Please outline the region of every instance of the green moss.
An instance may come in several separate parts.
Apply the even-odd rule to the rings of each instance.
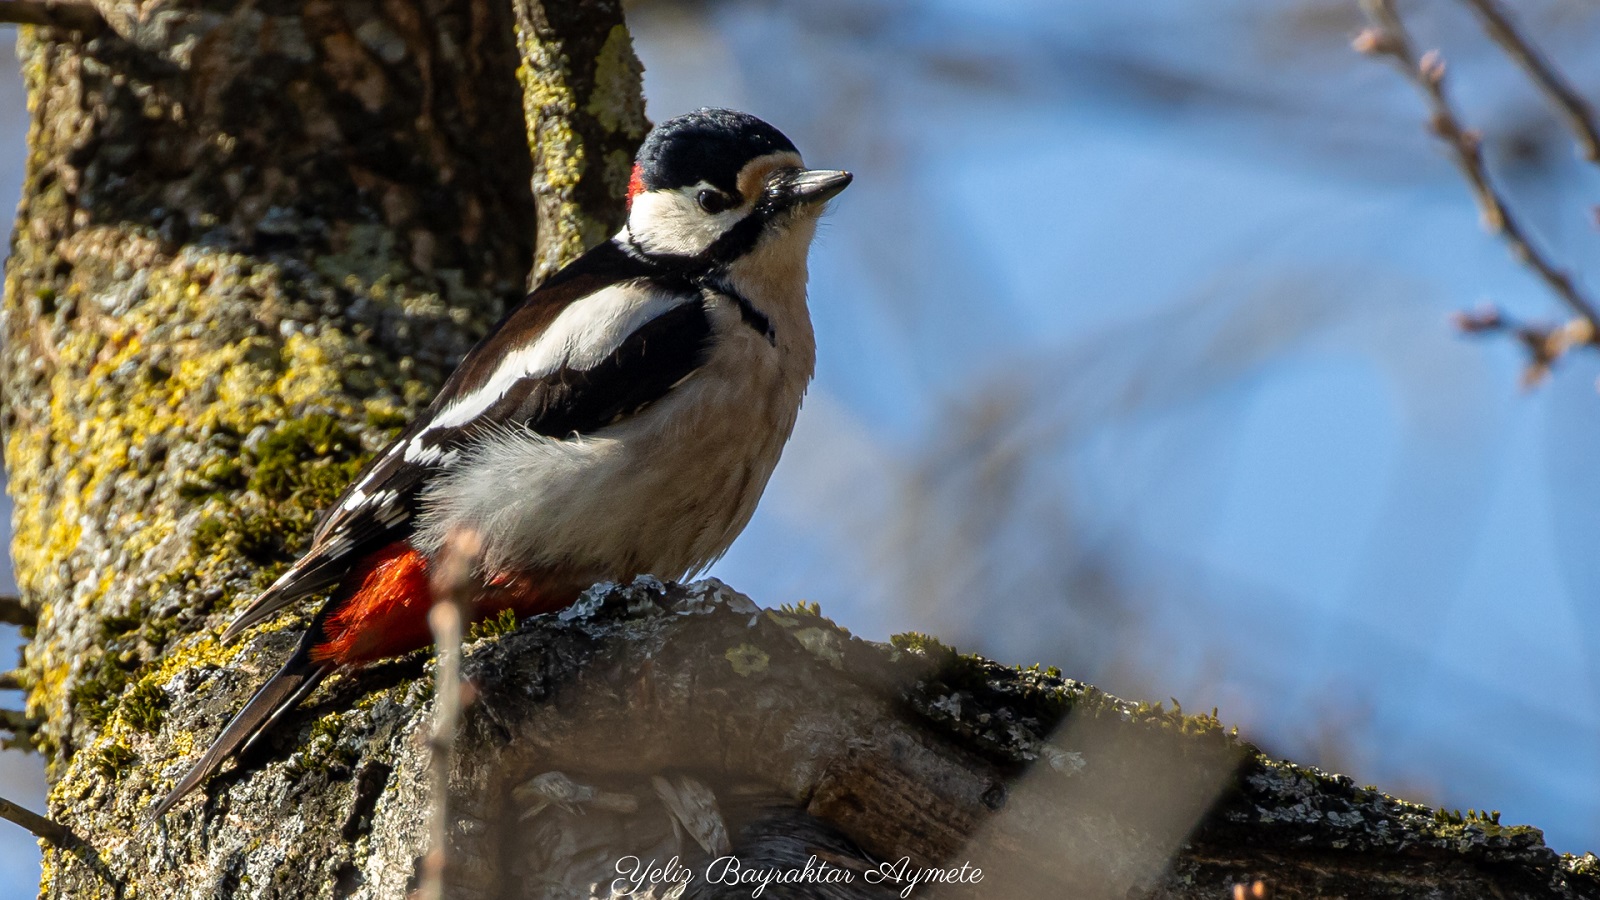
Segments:
[[[136,685],[122,700],[118,708],[118,712],[134,730],[145,733],[155,733],[159,728],[170,701],[165,692],[153,681],[145,680]]]
[[[932,656],[936,655],[955,654],[954,650],[934,636],[916,632],[906,632],[891,636],[889,643],[895,649],[915,654]]]
[[[341,711],[328,714],[313,722],[306,737],[288,761],[286,770],[291,778],[315,772],[325,772],[331,769],[347,767],[355,761],[357,753],[350,743],[340,741],[340,737],[359,714],[349,711]]]
[[[1063,678],[1062,670],[1055,666],[1042,666],[1039,664],[1034,664],[1023,671],[1053,679],[1059,679]]]
[[[177,489],[180,497],[193,500],[211,496],[219,496],[244,486],[246,480],[242,464],[234,457],[223,457],[212,461],[203,466],[190,478],[181,483]]]
[[[254,450],[255,464],[246,486],[268,500],[284,501],[294,497],[297,492],[309,490],[320,496],[326,495],[335,482],[340,490],[354,473],[350,465],[363,457],[360,443],[348,433],[337,418],[326,414],[312,414],[300,419],[283,423],[268,434]]]
[[[398,430],[407,424],[409,417],[403,410],[371,404],[367,409],[365,417],[366,423],[373,428],[385,430]]]
[[[1543,841],[1542,832],[1536,828],[1524,825],[1507,826],[1501,824],[1499,811],[1468,809],[1464,815],[1460,809],[1451,810],[1440,808],[1433,811],[1431,829],[1434,835],[1453,842],[1469,837],[1502,838],[1518,842]]]
[[[967,689],[986,686],[987,682],[986,666],[990,664],[982,658],[971,654],[963,655],[933,636],[915,632],[908,632],[891,636],[890,645],[900,652],[924,658],[932,664],[935,678],[955,689]]]
[[[209,517],[199,522],[192,536],[192,541],[195,551],[201,555],[207,555],[224,544],[228,537],[230,529],[226,521],[218,517]]]
[[[231,503],[223,512],[203,519],[194,530],[192,546],[197,558],[240,556],[260,566],[284,561],[303,546],[319,513],[336,501],[369,457],[360,443],[333,415],[317,413],[279,424],[245,454],[245,462],[236,468],[223,466],[217,474],[243,483],[249,494]]]
[[[84,670],[72,687],[70,693],[71,701],[85,719],[96,727],[101,727],[109,720],[131,676],[127,668],[120,664],[117,656],[110,652],[102,652]]]
[[[145,612],[143,603],[135,602],[130,608],[126,614],[102,616],[99,622],[99,626],[102,643],[114,640],[135,632],[142,626]]]
[[[823,617],[819,603],[801,600],[794,603],[787,603],[780,605],[780,612],[793,616],[809,616],[819,618]]]
[[[309,531],[311,519],[299,510],[275,506],[264,511],[231,510],[227,514],[202,520],[197,527],[191,544],[198,556],[238,554],[253,562],[265,563],[286,558],[291,549],[298,546]]]
[[[334,712],[323,716],[312,723],[307,736],[307,743],[334,739],[342,729],[345,716],[342,712]]]
[[[474,640],[494,637],[512,632],[517,628],[518,620],[515,612],[510,609],[504,609],[497,614],[485,618],[473,623],[469,629],[469,639]]]
[[[118,743],[108,743],[93,750],[91,761],[92,768],[108,781],[116,781],[140,760],[138,755],[125,745]]]

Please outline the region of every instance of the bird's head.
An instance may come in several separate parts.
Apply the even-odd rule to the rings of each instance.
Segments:
[[[646,137],[634,164],[629,189],[629,212],[626,237],[640,251],[654,257],[677,257],[712,266],[725,265],[761,246],[787,238],[799,242],[802,256],[813,226],[825,203],[849,185],[852,175],[843,171],[806,169],[793,143],[773,126],[751,115],[731,110],[706,108],[662,122]]]

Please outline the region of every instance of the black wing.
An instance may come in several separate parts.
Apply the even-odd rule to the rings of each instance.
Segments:
[[[565,366],[545,376],[522,378],[482,415],[485,420],[497,424],[516,424],[546,436],[559,438],[593,432],[635,414],[662,397],[702,366],[711,349],[712,327],[704,306],[697,299],[668,309],[637,329],[600,363],[584,370]]]
[[[599,262],[601,271],[575,274],[565,270],[533,294],[463,361],[424,415],[368,465],[319,524],[310,551],[238,616],[223,635],[225,641],[294,601],[339,582],[357,560],[376,549],[410,535],[421,494],[434,476],[478,436],[497,428],[520,427],[555,438],[591,433],[640,411],[669,392],[703,365],[712,345],[713,328],[698,290],[672,289],[679,301],[634,329],[599,362],[582,369],[562,364],[556,370],[517,378],[468,422],[439,426],[440,413],[490,385],[507,382],[499,373],[517,348],[530,346],[567,306],[617,282],[615,259],[603,254],[596,261],[587,256],[576,263]],[[644,283],[639,290],[662,292],[666,285]]]

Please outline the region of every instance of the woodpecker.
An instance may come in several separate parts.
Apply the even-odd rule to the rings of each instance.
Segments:
[[[679,581],[714,562],[748,523],[793,427],[815,364],[815,345],[806,302],[807,254],[820,212],[853,178],[847,171],[806,169],[794,144],[773,126],[744,112],[707,108],[665,121],[646,136],[631,172],[626,223],[620,231],[544,281],[466,356],[425,412],[365,467],[322,520],[306,553],[227,627],[225,641],[311,594],[333,588],[285,665],[260,688],[150,815],[158,818],[337,669],[412,651],[430,644],[428,571],[454,533],[469,529],[479,542],[477,616],[544,613],[566,607],[596,581],[625,581],[643,573]]]

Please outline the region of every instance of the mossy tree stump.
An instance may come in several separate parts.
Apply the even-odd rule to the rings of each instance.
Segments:
[[[303,545],[316,512],[436,388],[451,366],[526,285],[617,226],[630,154],[645,130],[637,64],[617,4],[442,0],[233,5],[100,1],[90,30],[24,29],[20,47],[33,116],[26,178],[0,312],[5,459],[17,511],[14,556],[25,601],[39,618],[24,663],[35,743],[48,760],[52,814],[85,844],[45,853],[44,897],[401,897],[413,883],[426,836],[429,664],[421,654],[330,681],[249,758],[151,828],[140,818],[290,647],[293,615],[227,648],[215,640],[228,615],[274,578]],[[902,888],[866,878],[880,859],[922,866],[982,866],[985,881],[943,888],[951,896],[1224,897],[1234,884],[1265,878],[1276,896],[1600,897],[1591,860],[1557,859],[1531,830],[1433,813],[1329,776],[1266,759],[1207,717],[1119,701],[1051,672],[1009,670],[911,636],[887,646],[859,642],[810,609],[766,611],[719,585],[664,587],[597,588],[571,613],[485,628],[468,649],[475,690],[455,764],[451,888],[461,897],[574,897],[607,883],[627,856],[679,857],[691,870],[730,848],[748,865],[799,866],[812,856],[855,874],[849,885],[769,888],[764,896],[897,896]],[[689,896],[750,896],[750,885],[710,885],[699,877]]]

